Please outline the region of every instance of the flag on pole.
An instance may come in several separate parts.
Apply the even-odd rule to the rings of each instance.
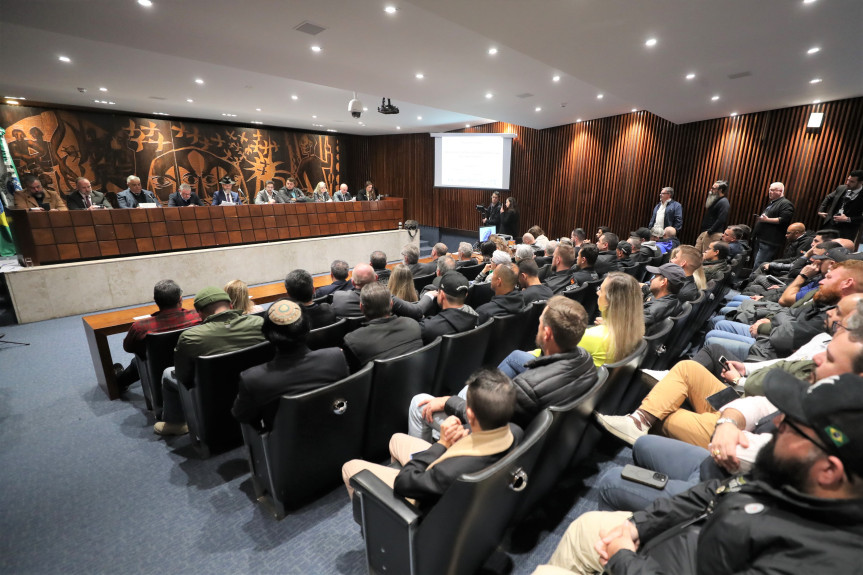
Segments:
[[[18,191],[22,190],[16,169],[12,160],[5,137],[5,130],[0,127],[0,156],[2,156],[3,167],[9,176],[8,181],[12,184],[14,191]],[[4,205],[0,200],[0,256],[12,256],[16,254],[16,251],[9,224],[6,217]]]

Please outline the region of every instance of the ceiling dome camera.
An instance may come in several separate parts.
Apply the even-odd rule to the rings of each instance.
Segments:
[[[362,114],[363,110],[363,105],[361,101],[357,99],[356,91],[353,94],[353,99],[351,99],[348,105],[348,110],[353,118],[360,118]]]

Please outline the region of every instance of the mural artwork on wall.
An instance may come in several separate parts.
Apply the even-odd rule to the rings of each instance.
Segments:
[[[238,183],[235,187],[247,201],[269,180],[273,180],[277,189],[283,187],[288,176],[294,176],[303,190],[311,191],[319,181],[325,181],[331,190],[338,184],[340,162],[339,140],[333,137],[284,131],[59,110],[45,110],[37,108],[1,106],[0,121],[7,130],[6,138],[19,175],[37,174],[45,187],[66,194],[74,190],[76,178],[83,176],[91,180],[94,189],[114,194],[126,189],[126,177],[134,174],[165,203],[181,184],[188,183],[205,202],[209,202],[222,176],[230,176]]]

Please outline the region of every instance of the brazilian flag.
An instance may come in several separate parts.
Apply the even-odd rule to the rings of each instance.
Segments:
[[[0,201],[0,256],[14,256],[16,252],[11,232],[2,201]],[[11,181],[15,187],[16,191],[21,189],[15,168],[11,158],[5,138],[5,130],[0,127],[0,153],[6,171],[10,173],[11,177]]]

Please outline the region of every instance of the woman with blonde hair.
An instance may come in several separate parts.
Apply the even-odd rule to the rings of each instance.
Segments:
[[[590,352],[596,366],[615,362],[628,356],[636,349],[643,339],[645,332],[642,293],[639,283],[630,275],[620,272],[612,272],[606,276],[598,291],[598,306],[602,316],[602,323],[587,329],[581,340],[580,346]]]
[[[393,269],[387,285],[392,295],[397,297],[407,302],[416,302],[419,300],[413,281],[413,275],[409,268],[403,264],[398,264]]]
[[[229,282],[223,287],[224,291],[228,294],[231,299],[231,308],[240,311],[245,315],[259,313],[263,311],[263,307],[259,305],[254,304],[250,298],[247,284],[241,280],[237,279]]]
[[[325,182],[321,181],[316,186],[312,195],[313,201],[318,202],[330,202],[333,200],[327,190],[327,186]]]

